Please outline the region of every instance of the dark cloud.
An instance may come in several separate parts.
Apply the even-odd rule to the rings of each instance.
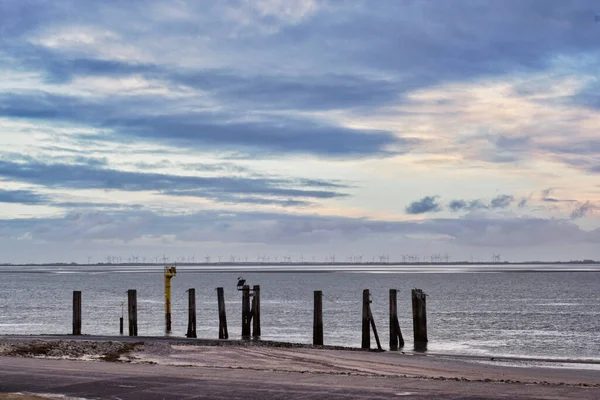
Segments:
[[[463,200],[453,200],[449,203],[449,207],[451,211],[459,211],[465,209],[467,206],[467,202]]]
[[[289,187],[293,184],[303,187],[301,183],[279,179],[227,177],[207,177],[172,175],[123,171],[105,168],[99,168],[94,165],[77,165],[53,163],[0,161],[0,177],[22,182],[56,188],[81,189],[109,189],[129,191],[157,191],[172,195],[211,197],[225,194],[305,198],[322,199],[347,196],[339,191],[309,189]]]
[[[479,199],[467,201],[468,200],[457,199],[459,200],[452,200],[448,206],[450,210],[456,212],[465,210],[469,211],[473,211],[481,209],[487,209],[488,207],[483,201]]]
[[[529,199],[527,198],[523,198],[519,200],[518,207],[521,208],[525,208],[523,207],[527,206]]]
[[[363,108],[393,103],[399,99],[402,89],[397,81],[369,79],[363,75],[341,75],[337,74],[284,76],[280,75],[254,75],[242,76],[231,71],[206,70],[190,74],[180,74],[176,72],[165,71],[164,79],[169,80],[199,89],[209,91],[218,98],[228,102],[235,102],[260,108],[271,108],[305,110],[312,110],[345,109],[358,107]]]
[[[560,202],[560,200],[555,198],[548,197],[544,197],[543,199],[542,197],[542,201],[552,203],[556,203]]]
[[[43,204],[48,201],[48,197],[32,191],[28,190],[8,190],[0,189],[0,203],[15,203],[33,205]]]
[[[548,144],[539,146],[544,150],[556,154],[581,155],[600,155],[600,140],[596,139],[582,140],[576,140],[571,139],[562,141],[560,144],[554,144],[550,145]]]
[[[419,142],[414,139],[402,139],[387,131],[349,129],[305,119],[279,116],[244,119],[232,115],[198,111],[149,114],[146,108],[159,109],[169,106],[150,100],[125,100],[109,103],[97,100],[86,100],[73,97],[31,92],[27,94],[0,94],[0,116],[29,119],[38,119],[82,123],[98,128],[111,129],[114,135],[84,135],[85,140],[107,141],[140,139],[175,146],[205,150],[209,148],[239,150],[240,146],[248,151],[280,154],[291,153],[310,154],[326,157],[340,157],[381,156],[408,151]]]
[[[541,69],[547,67],[547,61],[557,53],[575,54],[586,50],[592,52],[600,48],[597,38],[597,25],[591,21],[596,5],[593,0],[570,3],[557,0],[546,1],[502,2],[486,3],[483,8],[478,2],[463,2],[459,4],[438,2],[421,2],[407,10],[403,2],[382,2],[375,6],[369,4],[364,16],[357,20],[349,19],[339,28],[348,34],[347,40],[355,45],[350,47],[356,52],[356,57],[371,65],[376,64],[383,68],[409,70],[421,68],[425,77],[434,80],[433,71],[439,72],[438,79],[446,80],[502,73],[527,68]],[[315,36],[324,34],[316,29]],[[382,15],[390,16],[383,20]],[[387,37],[383,41],[380,36]]]
[[[503,209],[509,207],[512,202],[514,201],[514,197],[511,195],[500,195],[493,199],[492,199],[490,204],[491,208],[498,208]]]
[[[346,70],[383,71],[392,76],[402,85],[393,92],[401,92],[446,81],[471,79],[479,77],[547,67],[549,60],[560,54],[572,55],[598,52],[597,25],[592,21],[598,7],[594,0],[567,2],[560,0],[530,0],[517,3],[491,2],[484,5],[468,1],[457,3],[423,2],[407,3],[390,0],[377,2],[357,1],[352,8],[333,2],[306,18],[289,25],[278,24],[276,17],[255,13],[248,16],[257,24],[244,27],[228,19],[227,7],[241,7],[235,2],[221,2],[214,4],[189,4],[185,8],[190,20],[172,20],[167,17],[157,18],[152,1],[140,6],[137,2],[84,4],[68,1],[60,4],[23,1],[5,4],[0,27],[6,42],[15,41],[33,32],[43,32],[46,26],[74,24],[96,26],[120,33],[124,42],[132,41],[139,45],[140,31],[144,32],[148,44],[154,42],[173,44],[182,38],[203,37],[209,32],[214,48],[228,53],[239,69],[244,61],[251,66],[266,65],[277,60],[277,70],[295,69],[316,70]],[[206,88],[218,83],[233,97],[240,94],[260,101],[264,96],[270,102],[283,91],[290,92],[290,104],[311,105],[321,102],[316,93],[323,93],[322,104],[341,103],[364,104],[372,100],[388,101],[394,98],[385,87],[373,91],[374,85],[366,85],[362,100],[360,94],[363,85],[350,83],[336,84],[335,75],[321,83],[318,79],[291,81],[273,76],[261,81],[260,77],[251,77],[266,88],[264,95],[251,84],[247,85],[237,73],[228,81],[231,71],[210,71],[214,84],[202,73],[186,71],[179,73],[191,83]],[[74,71],[82,73],[111,73],[126,71],[131,67],[122,66],[116,67],[109,62],[80,62],[65,66],[61,60],[55,60],[52,69],[57,77],[68,76]],[[132,68],[136,72],[155,72],[144,65]],[[255,32],[266,25],[272,34],[266,35]],[[49,60],[51,56],[41,55],[38,59]],[[133,18],[137,19],[135,25],[128,23]],[[292,58],[289,51],[291,44],[294,50]]]
[[[437,202],[438,196],[427,196],[423,198],[408,205],[405,210],[409,214],[421,214],[441,211],[441,205]]]
[[[8,190],[0,189],[0,203],[8,203],[30,205],[43,205],[67,209],[74,209],[81,208],[94,210],[105,209],[141,209],[143,205],[133,204],[105,203],[101,202],[84,202],[60,201],[53,198],[52,196],[41,194],[31,190]]]
[[[571,219],[577,219],[582,218],[587,215],[591,213],[600,209],[597,205],[589,201],[585,201],[587,202],[582,202],[577,205],[570,215]]]
[[[479,199],[469,201],[460,199],[451,201],[448,206],[450,210],[455,212],[462,211],[472,211],[491,208],[494,209],[503,209],[509,207],[512,202],[514,201],[514,197],[511,195],[499,195],[490,201],[489,205],[484,202],[483,200]],[[519,202],[519,207],[523,207],[526,203],[527,199],[524,199]]]

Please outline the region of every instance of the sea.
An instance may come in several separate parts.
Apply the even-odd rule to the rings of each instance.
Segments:
[[[383,348],[387,350],[389,341],[389,289],[398,289],[398,313],[406,351],[413,351],[411,288],[421,288],[427,295],[428,352],[453,355],[498,356],[582,361],[600,364],[600,265],[507,265],[353,265],[249,266],[180,265],[172,282],[172,336],[184,337],[187,329],[187,288],[196,288],[198,338],[218,338],[217,287],[223,287],[225,292],[229,339],[241,338],[241,295],[236,286],[240,276],[250,285],[261,285],[261,339],[312,344],[313,292],[320,289],[323,293],[324,340],[326,345],[359,347],[361,343],[362,289],[369,289],[372,297],[372,311]],[[136,289],[138,298],[138,335],[143,336],[165,336],[163,266],[108,265],[96,266],[0,266],[0,335],[23,334],[70,334],[72,327],[72,290],[82,290],[83,335],[119,335],[119,318],[124,314],[127,333],[127,289]]]

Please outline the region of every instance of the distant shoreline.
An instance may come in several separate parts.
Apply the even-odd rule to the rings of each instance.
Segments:
[[[472,262],[462,261],[442,263],[428,262],[416,262],[412,263],[404,262],[362,262],[358,263],[350,262],[245,262],[221,262],[201,263],[177,262],[155,263],[77,263],[73,262],[69,263],[0,263],[0,267],[61,267],[65,266],[98,267],[114,266],[129,267],[162,266],[166,265],[208,267],[216,267],[221,266],[226,267],[251,266],[270,266],[279,267],[292,266],[296,267],[309,266],[418,266],[461,266],[465,265],[480,266],[532,265],[599,265],[600,261],[590,260],[585,260],[581,261],[530,261],[508,262]]]

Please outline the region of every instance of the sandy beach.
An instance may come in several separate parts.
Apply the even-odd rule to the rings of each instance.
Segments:
[[[396,391],[406,387],[406,393],[418,393],[423,391],[440,396],[450,395],[477,396],[468,398],[491,398],[495,397],[560,399],[565,398],[600,398],[600,366],[594,362],[567,363],[556,360],[545,361],[526,359],[492,359],[481,357],[462,357],[391,352],[358,351],[354,349],[324,348],[273,342],[257,342],[146,338],[115,338],[81,337],[76,340],[66,337],[5,337],[0,340],[0,355],[3,363],[15,360],[54,362],[65,367],[76,361],[78,370],[99,368],[101,365],[128,368],[132,371],[154,371],[176,375],[187,374],[207,376],[233,381],[260,378],[265,385],[297,384],[299,377],[311,376],[316,379],[315,387],[322,385],[329,387],[352,385],[372,390],[374,381],[381,383],[380,391],[384,394],[391,384]]]

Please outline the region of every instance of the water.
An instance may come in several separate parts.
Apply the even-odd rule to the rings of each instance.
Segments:
[[[324,294],[324,318],[325,344],[360,347],[362,289],[369,288],[373,297],[372,309],[384,349],[388,343],[388,292],[390,288],[399,289],[398,304],[400,324],[408,349],[412,349],[412,326],[410,290],[417,287],[428,293],[428,351],[461,354],[600,360],[600,266],[546,266],[530,266],[339,266],[335,272],[273,272],[281,267],[241,268],[242,272],[214,272],[205,267],[178,267],[178,274],[173,280],[173,336],[184,336],[187,326],[187,288],[196,287],[199,337],[215,339],[218,335],[218,321],[216,287],[224,286],[230,338],[239,338],[241,325],[241,295],[236,289],[237,278],[241,273],[250,285],[261,284],[261,316],[263,339],[303,343],[312,343],[313,290],[322,290]],[[118,334],[121,302],[126,301],[126,289],[138,289],[138,334],[143,335],[164,335],[164,302],[162,269],[158,267],[72,267],[0,267],[0,334],[65,334],[71,331],[72,290],[83,290],[83,334]]]

